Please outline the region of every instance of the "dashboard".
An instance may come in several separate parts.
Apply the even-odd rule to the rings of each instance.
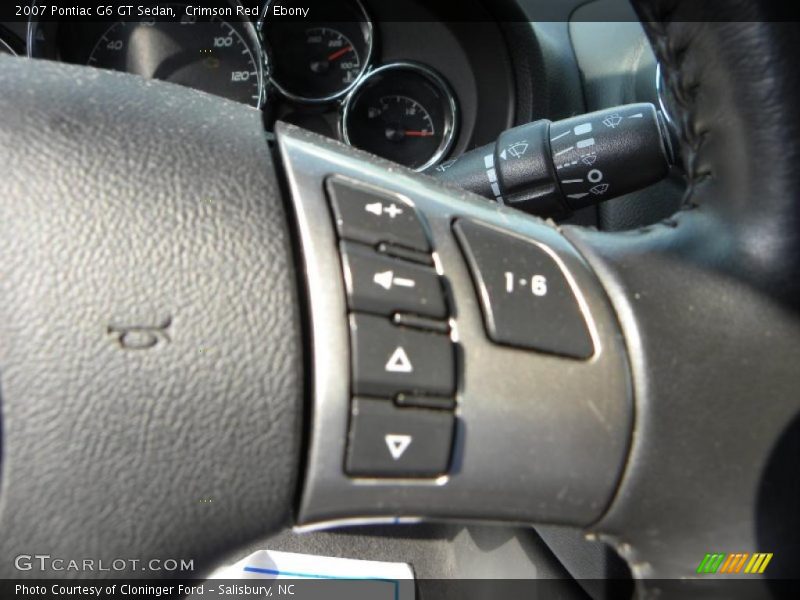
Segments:
[[[461,0],[454,14],[452,0],[269,0],[249,5],[236,0],[215,0],[199,3],[146,0],[137,7],[146,13],[89,18],[65,14],[42,14],[35,2],[22,8],[28,12],[14,21],[0,22],[0,52],[126,72],[148,79],[160,79],[227,98],[262,111],[266,129],[270,132],[277,121],[288,122],[420,171],[446,167],[448,162],[469,150],[494,142],[505,129],[543,118],[552,121],[625,103],[658,102],[655,59],[626,0],[565,0],[557,4],[526,0]],[[654,187],[646,206],[633,195],[574,213],[569,222],[609,229],[627,229],[653,222],[672,213],[679,202],[682,182]]]
[[[515,82],[502,28],[488,12],[483,22],[449,23],[436,17],[436,2],[403,0],[403,13],[409,20],[394,19],[397,8],[376,0],[330,0],[266,2],[256,9],[234,0],[215,0],[201,4],[152,2],[152,12],[93,19],[39,14],[35,3],[30,6],[24,44],[6,51],[43,59],[114,70],[188,86],[263,110],[268,128],[277,120],[287,121],[415,169],[424,170],[470,148],[486,143],[514,122]],[[486,11],[477,0],[466,2]]]

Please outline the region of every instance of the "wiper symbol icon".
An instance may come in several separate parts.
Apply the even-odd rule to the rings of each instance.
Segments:
[[[603,120],[603,124],[612,129],[616,128],[622,121],[622,117],[617,113],[613,113],[607,117]]]
[[[526,141],[521,141],[513,144],[507,149],[508,153],[514,158],[518,158],[526,154],[528,149],[529,145]]]

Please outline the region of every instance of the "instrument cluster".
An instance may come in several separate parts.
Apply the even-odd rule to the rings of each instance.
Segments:
[[[459,123],[458,103],[447,79],[433,68],[416,61],[380,61],[376,40],[376,28],[361,0],[319,0],[313,4],[314,19],[278,15],[274,2],[266,2],[258,19],[251,18],[239,0],[216,0],[198,6],[180,2],[159,5],[162,14],[109,21],[31,19],[28,30],[28,55],[124,72],[180,84],[262,109],[275,118],[292,121],[417,170],[424,170],[442,161],[452,149]],[[280,8],[293,16],[301,4],[283,1]],[[333,120],[335,128],[324,126]]]

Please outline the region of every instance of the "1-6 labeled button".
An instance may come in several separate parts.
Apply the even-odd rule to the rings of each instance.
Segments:
[[[591,357],[594,351],[593,341],[575,295],[562,269],[551,252],[543,246],[487,225],[466,219],[459,219],[453,227],[469,265],[483,310],[485,325],[490,339],[498,343],[583,359]]]

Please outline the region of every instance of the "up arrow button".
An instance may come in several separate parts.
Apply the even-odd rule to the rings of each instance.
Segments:
[[[391,399],[400,394],[431,396],[450,398],[455,395],[455,349],[450,337],[446,335],[394,325],[389,319],[365,314],[356,313],[350,316],[352,360],[352,387],[354,395]]]

